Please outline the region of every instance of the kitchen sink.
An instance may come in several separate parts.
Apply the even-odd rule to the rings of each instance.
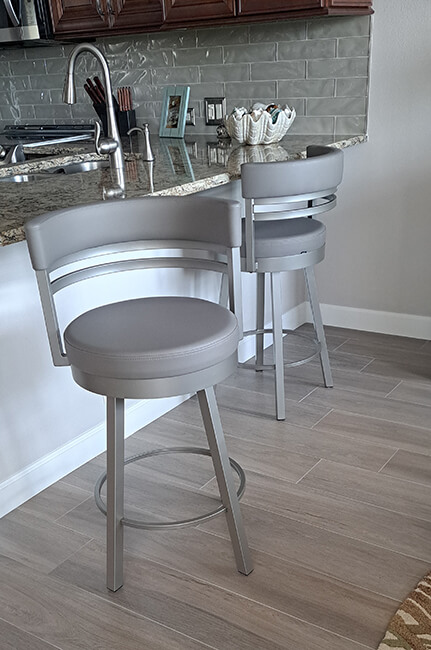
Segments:
[[[54,174],[72,174],[79,173],[101,169],[108,168],[109,166],[109,162],[104,160],[97,160],[95,161],[90,161],[74,162],[63,165],[47,171]]]
[[[30,174],[17,174],[1,177],[0,178],[0,182],[24,183],[25,182],[33,182],[37,181],[41,179],[47,179],[47,174],[34,174],[28,173]]]
[[[109,161],[103,160],[96,160],[94,161],[90,161],[72,162],[32,173],[17,173],[12,175],[0,177],[0,182],[11,182],[16,183],[31,182],[35,182],[42,179],[46,179],[53,174],[63,174],[67,175],[71,174],[82,173],[107,168],[110,166]]]

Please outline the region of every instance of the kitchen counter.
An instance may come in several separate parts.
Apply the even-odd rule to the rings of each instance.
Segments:
[[[142,158],[143,139],[137,134],[123,142],[126,165],[126,198],[148,195],[183,195],[193,193],[227,183],[240,177],[240,167],[243,162],[276,161],[302,157],[308,144],[329,144],[343,148],[355,145],[366,140],[366,136],[347,136],[336,140],[328,136],[286,136],[280,143],[269,145],[245,146],[233,141],[218,140],[207,136],[188,136],[184,139],[169,139],[150,136],[155,159],[153,163],[145,162]],[[95,160],[102,158],[96,154],[92,143],[74,143],[62,147],[53,145],[50,156],[15,165],[0,166],[0,182],[2,197],[2,206],[0,214],[0,246],[25,240],[24,223],[33,217],[48,211],[79,205],[90,204],[104,199],[105,192],[114,186],[109,167],[75,174],[49,173],[53,168],[72,162]],[[36,181],[18,183],[1,181],[3,177],[19,171],[20,174],[39,174]],[[46,156],[47,146],[39,151]]]

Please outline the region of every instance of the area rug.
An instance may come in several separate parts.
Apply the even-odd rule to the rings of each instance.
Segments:
[[[426,577],[421,580],[417,586],[407,597],[391,620],[383,640],[377,650],[431,650],[431,571]]]

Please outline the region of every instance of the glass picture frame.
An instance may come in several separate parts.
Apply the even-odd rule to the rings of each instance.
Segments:
[[[167,86],[164,90],[164,94],[162,106],[162,111],[159,132],[159,137],[178,138],[184,138],[187,111],[190,93],[190,86]]]

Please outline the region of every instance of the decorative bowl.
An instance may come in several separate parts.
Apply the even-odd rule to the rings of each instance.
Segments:
[[[230,137],[248,145],[265,144],[270,144],[278,142],[284,137],[296,117],[295,109],[287,106],[283,108],[272,105],[265,106],[261,104],[253,106],[250,113],[244,107],[234,109],[232,113],[224,118],[224,123]]]

